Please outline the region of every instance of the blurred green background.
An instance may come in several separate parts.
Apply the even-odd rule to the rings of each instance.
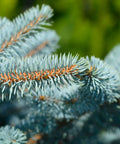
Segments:
[[[71,52],[74,54],[79,53],[80,56],[87,56],[94,55],[97,57],[104,58],[107,53],[117,44],[120,43],[120,0],[66,0],[14,0],[0,0],[0,15],[3,16],[7,17],[12,20],[12,19],[20,13],[32,6],[34,6],[37,4],[41,5],[42,4],[49,4],[54,10],[54,16],[52,19],[54,22],[52,28],[56,30],[60,37],[61,38],[59,43],[60,45],[60,49],[56,52],[60,53],[58,52],[66,53]]]

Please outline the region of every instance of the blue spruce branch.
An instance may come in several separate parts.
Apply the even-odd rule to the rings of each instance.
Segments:
[[[8,46],[10,47],[1,52],[0,56],[0,60],[2,61],[7,58],[8,59],[12,57],[14,57],[16,59],[24,57],[29,57],[33,56],[37,54],[38,55],[46,55],[50,54],[55,51],[58,47],[58,44],[57,44],[59,40],[59,38],[55,31],[51,30],[46,30],[48,31],[42,31],[35,34],[33,38],[33,36],[29,36],[25,41],[16,42],[18,43],[15,45],[14,44],[10,46]]]
[[[18,129],[13,128],[15,127],[8,126],[4,126],[6,127],[1,127],[0,130],[0,143],[3,144],[25,144],[27,142],[26,138],[27,138],[25,134],[21,131]]]
[[[70,139],[66,135],[62,135],[64,131],[69,135],[72,131],[69,131],[69,125],[74,133],[73,138],[78,137],[84,131],[85,125],[89,124],[89,119],[96,118],[99,116],[94,112],[100,112],[101,116],[101,107],[112,105],[113,102],[119,103],[120,95],[120,86],[119,63],[119,46],[114,49],[103,61],[93,56],[90,58],[80,58],[77,56],[72,56],[71,54],[65,55],[51,55],[58,47],[59,38],[55,31],[45,29],[51,24],[47,21],[53,16],[53,11],[48,5],[42,5],[41,9],[37,6],[32,8],[19,16],[12,21],[10,21],[6,18],[0,18],[0,94],[0,106],[6,111],[5,118],[8,114],[9,119],[3,123],[10,126],[0,127],[0,142],[4,144],[14,143],[19,144],[24,143],[28,144],[32,142],[36,143],[42,138],[44,144],[44,136],[48,136],[46,140],[47,141],[53,132],[58,132],[58,140],[60,140],[59,134],[63,138]],[[99,140],[99,137],[106,138],[102,135],[97,134],[95,142],[105,142]],[[77,142],[83,143],[87,143],[90,138],[83,140],[83,138],[80,140],[77,138]],[[16,114],[10,114],[9,109],[14,113],[14,109],[16,109]],[[7,100],[12,100],[10,105]],[[55,141],[54,135],[51,139]],[[3,122],[4,117],[0,116]],[[114,62],[112,57],[116,57]],[[16,103],[19,107],[19,111],[17,108]],[[71,138],[71,142],[75,140]],[[3,111],[0,112],[3,116]],[[12,124],[16,127],[11,127]],[[93,138],[90,139],[93,143]],[[60,129],[60,134],[58,130],[58,129]],[[115,132],[119,134],[119,131]],[[26,138],[29,142],[27,143]],[[21,100],[22,106],[20,103]],[[65,122],[66,126],[63,123]]]
[[[10,99],[12,95],[16,95],[17,97],[21,97],[27,90],[27,94],[34,86],[37,91],[43,87],[45,88],[48,84],[50,88],[52,85],[56,85],[56,87],[60,88],[60,85],[75,83],[80,83],[80,79],[79,79],[87,69],[88,64],[86,60],[82,57],[79,61],[77,56],[73,58],[70,54],[66,57],[65,55],[59,57],[59,59],[57,55],[53,55],[51,56],[41,56],[26,58],[21,60],[21,59],[16,60],[14,59],[10,59],[12,60],[6,62],[3,64],[1,64],[1,72],[0,76],[1,86],[1,95],[2,93],[1,99],[4,100],[5,98]]]
[[[23,41],[26,41],[26,38],[30,36],[30,35],[34,37],[34,34],[40,29],[44,29],[44,27],[42,26],[48,25],[50,24],[46,21],[54,14],[52,14],[53,10],[48,6],[46,5],[42,5],[41,10],[39,10],[39,6],[31,8],[28,12],[27,10],[24,14],[22,14],[15,19],[10,23],[6,25],[5,25],[4,29],[1,30],[1,35],[0,48],[0,52],[4,51],[4,49],[9,48],[11,48],[11,45],[15,47],[15,46],[19,47],[18,46],[23,44]],[[25,43],[26,45],[28,44],[26,43]]]

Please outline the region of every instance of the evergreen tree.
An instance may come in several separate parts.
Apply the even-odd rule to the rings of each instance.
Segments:
[[[0,17],[0,108],[0,144],[35,144],[39,143],[46,144],[56,143],[61,144],[69,143],[92,144],[97,143],[99,144],[119,142],[120,125],[119,122],[120,118],[119,113],[120,108],[119,104],[120,94],[120,79],[119,66],[120,62],[119,58],[120,46],[116,46],[106,57],[105,60],[101,60],[93,56],[91,57],[79,58],[79,55],[73,56],[70,54],[67,55],[63,54],[58,55],[53,54],[58,47],[59,37],[54,30],[49,30],[48,28],[51,24],[50,19],[53,15],[53,11],[49,5],[42,5],[41,10],[38,6],[34,7],[20,15],[12,21],[5,18]]]

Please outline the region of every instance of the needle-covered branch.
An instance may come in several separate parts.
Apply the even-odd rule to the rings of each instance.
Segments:
[[[29,58],[14,60],[16,59],[11,59],[3,64],[0,65],[1,69],[0,79],[1,93],[1,98],[2,100],[6,98],[9,99],[15,95],[18,97],[20,97],[31,91],[31,89],[39,90],[42,88],[46,89],[48,85],[50,87],[55,86],[59,89],[64,85],[70,85],[73,83],[81,83],[80,80],[80,76],[81,78],[88,69],[88,62],[83,57],[79,60],[77,56],[75,57],[70,56],[72,55],[64,56],[66,55],[60,56],[54,55],[52,56],[47,56],[43,57],[39,56]]]
[[[44,29],[43,25],[44,26],[47,25],[51,25],[47,22],[48,20],[48,19],[52,17],[53,13],[53,11],[50,7],[46,5],[42,5],[41,9],[39,9],[39,6],[34,7],[27,11],[23,14],[22,14],[16,18],[11,22],[10,23],[5,25],[4,27],[5,28],[1,30],[0,37],[0,52],[4,51],[7,48],[11,48],[11,46],[17,47],[21,45],[21,47],[25,45],[23,45],[23,40],[26,45],[29,42],[25,43],[27,37],[31,36],[35,37],[34,36],[38,31]]]
[[[55,31],[53,30],[46,30],[48,31],[44,31],[36,33],[36,36],[35,34],[33,38],[33,36],[29,36],[25,41],[18,41],[16,45],[14,45],[8,46],[10,47],[6,49],[0,53],[0,60],[3,61],[12,57],[16,58],[14,59],[25,57],[30,57],[36,55],[46,55],[50,54],[55,51],[58,47],[58,44],[57,44],[59,40],[59,38]]]

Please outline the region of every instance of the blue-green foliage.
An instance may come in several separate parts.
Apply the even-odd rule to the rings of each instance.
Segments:
[[[39,56],[22,59],[13,59],[13,58],[9,61],[4,62],[4,64],[1,64],[1,71],[2,75],[0,76],[1,82],[1,92],[2,96],[1,99],[4,100],[5,98],[10,99],[11,99],[12,96],[16,95],[17,99],[19,97],[21,97],[26,94],[25,89],[27,89],[27,93],[31,93],[31,89],[35,89],[35,91],[39,91],[42,88],[46,89],[47,86],[51,87],[55,85],[55,86],[59,88],[62,87],[61,85],[76,83],[80,83],[81,86],[81,84],[80,79],[76,76],[80,76],[80,77],[84,74],[88,67],[88,65],[87,61],[83,58],[82,57],[79,61],[77,57],[74,57],[74,58],[70,55],[69,54],[67,58],[64,54],[64,56],[60,56],[59,59],[57,55],[48,56]],[[40,73],[36,78],[30,79],[28,75],[31,74],[34,78],[35,72],[40,72]],[[75,65],[75,67],[70,70],[71,71],[67,73],[67,65],[69,69],[72,65]],[[10,74],[10,77],[11,78],[4,82],[5,78],[2,76],[6,74],[8,78]],[[59,68],[60,70],[60,71],[57,75],[56,73]],[[53,69],[55,69],[53,73],[51,74],[50,74]],[[14,79],[16,81],[12,81],[10,79]],[[43,72],[47,72],[44,75],[43,75]],[[27,76],[25,78],[24,72]],[[20,76],[22,79],[19,80]],[[11,83],[9,87],[9,85],[10,81],[11,82]],[[62,71],[65,69],[66,69],[66,71]],[[41,78],[40,78],[42,75],[44,76]],[[48,72],[45,71],[48,70]]]
[[[25,56],[29,51],[33,49],[37,46],[41,44],[40,39],[40,35],[37,35],[35,36],[39,30],[43,30],[45,25],[50,25],[47,21],[53,14],[53,10],[48,6],[47,5],[43,5],[40,11],[39,6],[37,6],[32,8],[28,11],[26,11],[22,16],[22,14],[15,19],[11,22],[7,22],[0,32],[0,47],[2,51],[1,50],[0,60],[3,60],[3,57],[8,58],[10,55],[15,57],[18,56]],[[43,36],[44,41],[47,41],[48,36]],[[57,36],[54,35],[54,39],[55,41],[58,40]],[[6,49],[8,49],[7,51],[3,51]],[[29,46],[30,44],[31,41],[31,46]],[[32,44],[32,43],[34,43],[33,47]],[[3,19],[0,20],[3,21]],[[44,34],[47,35],[49,34]],[[53,35],[52,33],[51,36]],[[10,49],[11,51],[8,50]],[[3,23],[2,21],[1,23]],[[49,41],[48,43],[50,43]]]
[[[56,129],[50,134],[44,137],[43,138],[42,143],[45,144],[45,143],[49,144],[54,143],[58,143],[60,142],[64,144],[74,144],[72,143],[79,144],[107,144],[119,144],[119,134],[120,122],[119,124],[120,119],[119,115],[120,109],[119,103],[117,103],[112,104],[107,104],[103,106],[102,106],[94,112],[85,113],[85,114],[81,116],[77,119],[75,119],[72,121],[66,122],[65,120],[60,123],[65,126],[61,127],[57,132]],[[110,132],[110,136],[109,134]]]
[[[0,130],[0,144],[25,144],[27,142],[26,137],[26,136],[23,132],[18,129],[13,128],[15,127],[8,126],[4,126],[6,127],[1,127]]]
[[[32,32],[32,34],[36,32],[36,30],[40,29],[44,29],[43,26],[44,25],[48,25],[50,24],[46,22],[53,14],[53,10],[48,6],[47,5],[43,5],[40,11],[38,6],[36,7],[31,8],[28,12],[27,10],[24,14],[22,14],[16,18],[10,23],[7,26],[6,24],[3,30],[2,28],[1,35],[0,47],[5,41],[9,41],[11,38],[11,36],[15,36],[12,38],[14,39],[17,35],[21,30],[21,34],[20,37],[16,38],[22,40],[26,38],[26,36],[29,36]],[[5,46],[2,48],[6,48],[6,44]],[[27,33],[26,30],[29,30]],[[37,18],[41,17],[40,18],[40,19]],[[32,25],[29,24],[32,23]]]
[[[0,33],[4,27],[7,23],[11,23],[10,22],[7,18],[3,17],[5,18],[0,17]]]
[[[58,42],[59,38],[54,30],[45,30],[43,26],[49,25],[48,20],[53,14],[53,10],[47,5],[43,5],[40,11],[38,6],[31,9],[11,22],[5,18],[0,18],[0,76],[0,120],[1,118],[0,126],[7,125],[7,124],[16,126],[15,127],[7,126],[0,128],[0,140],[1,144],[8,144],[14,143],[19,144],[26,143],[30,138],[34,138],[36,134],[42,134],[42,143],[49,143],[48,140],[52,143],[58,143],[66,139],[68,143],[85,143],[83,144],[92,143],[109,143],[119,138],[111,133],[112,138],[108,140],[107,132],[106,134],[107,128],[104,133],[100,133],[102,127],[98,127],[97,132],[93,123],[91,124],[93,133],[96,133],[95,137],[96,139],[90,137],[86,138],[86,127],[88,127],[90,132],[89,120],[92,119],[101,124],[102,120],[99,117],[98,113],[104,117],[103,126],[105,125],[107,116],[102,113],[107,112],[107,107],[114,108],[115,105],[115,113],[118,108],[116,103],[119,102],[120,96],[120,86],[119,63],[119,47],[115,48],[103,61],[93,56],[91,58],[85,57],[80,58],[77,56],[72,56],[71,54],[65,55],[51,55],[58,47]],[[113,120],[113,111],[112,116],[108,114],[108,118]],[[117,136],[119,134],[119,130],[115,130]],[[20,131],[21,129],[26,135],[26,136]],[[36,142],[41,140],[36,138]],[[80,135],[84,136],[79,139]]]
[[[31,111],[27,116],[27,117],[19,122],[20,123],[15,126],[17,127],[23,131],[23,132],[27,132],[27,136],[30,137],[31,137],[37,133],[47,133],[45,134],[49,133],[55,129],[56,125],[57,125],[55,119],[54,119],[48,115],[43,115],[45,114],[39,113],[34,111],[34,114],[33,111]]]
[[[89,67],[92,67],[92,69],[86,77],[85,75],[85,85],[83,89],[83,91],[88,91],[88,94],[89,96],[94,98],[95,100],[101,102],[99,103],[104,103],[105,101],[112,102],[116,101],[116,98],[119,98],[120,90],[120,78],[118,73],[109,65],[103,61],[98,58],[93,57],[92,56],[90,60],[87,58],[89,61]]]
[[[109,64],[118,71],[119,75],[120,73],[120,45],[118,45],[114,47],[112,51],[108,52],[110,53],[105,57],[105,62],[107,62]]]
[[[7,48],[3,51],[1,53],[0,58],[1,62],[3,59],[14,57],[16,60],[19,56],[20,58],[25,57],[29,57],[30,53],[33,49],[34,53],[31,53],[31,55],[37,55],[35,54],[44,55],[49,54],[55,51],[58,47],[57,43],[58,43],[59,38],[55,31],[51,30],[47,30],[45,31],[40,32],[42,33],[37,32],[34,36],[34,37],[30,35],[31,36],[27,37],[24,41],[18,41],[17,44],[12,45]]]

